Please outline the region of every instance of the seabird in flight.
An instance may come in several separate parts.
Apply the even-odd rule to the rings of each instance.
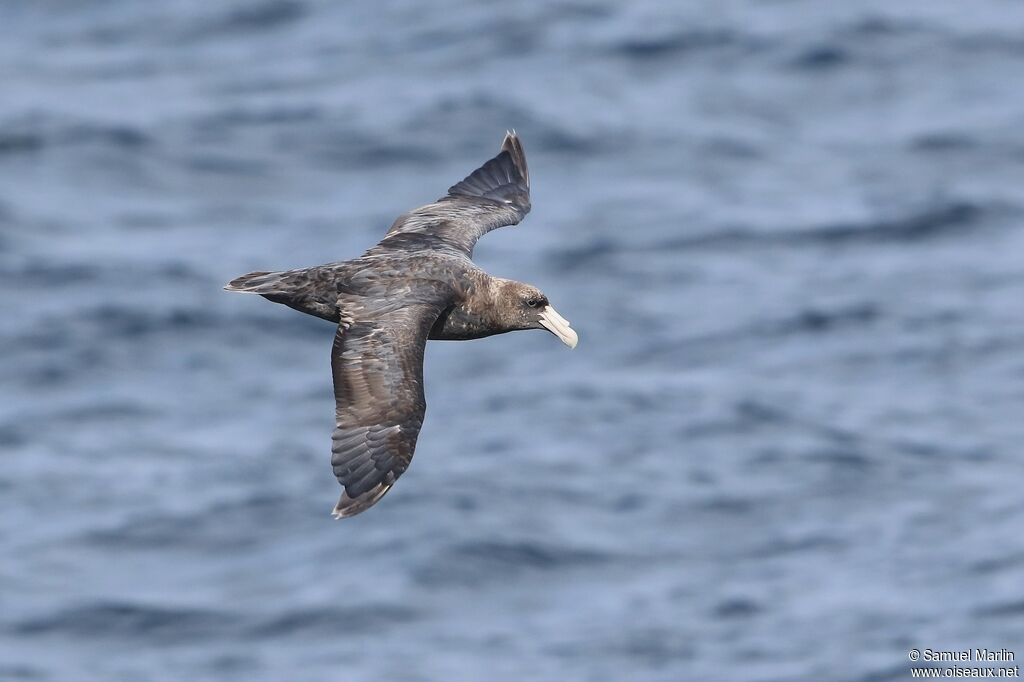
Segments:
[[[344,490],[332,514],[338,519],[362,512],[380,500],[410,464],[425,412],[422,363],[427,339],[468,340],[517,330],[547,329],[572,349],[578,342],[577,334],[538,288],[518,281],[492,277],[471,261],[473,247],[481,236],[497,228],[518,224],[531,209],[527,163],[520,140],[514,132],[508,132],[498,154],[448,190],[447,196],[400,216],[380,242],[357,259],[290,271],[249,273],[231,281],[224,289],[255,294],[338,324],[331,355],[337,424],[332,436],[332,470]]]

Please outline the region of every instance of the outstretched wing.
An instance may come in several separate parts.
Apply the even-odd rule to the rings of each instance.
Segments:
[[[470,256],[478,239],[491,230],[519,223],[530,210],[529,176],[524,151],[516,132],[507,132],[500,153],[448,190],[448,194],[435,202],[405,214],[396,220],[385,237],[375,249],[413,248],[435,246],[440,241]]]
[[[332,467],[344,491],[333,512],[336,519],[355,515],[375,504],[391,487],[408,466],[413,455],[426,408],[423,386],[423,356],[428,333],[443,308],[440,304],[417,302],[412,304],[364,313],[355,322],[343,312],[332,349],[332,367],[336,406],[336,426],[332,438]]]

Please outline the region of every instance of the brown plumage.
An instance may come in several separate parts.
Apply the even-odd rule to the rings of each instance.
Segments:
[[[470,258],[478,238],[495,228],[517,224],[530,211],[529,176],[523,148],[514,131],[506,134],[499,154],[449,189],[446,196],[397,218],[383,239],[360,258],[292,271],[250,273],[231,281],[224,289],[255,294],[338,324],[332,351],[332,367],[336,404],[336,426],[332,439],[332,466],[344,490],[332,513],[337,518],[358,514],[377,502],[409,466],[424,416],[423,359],[427,339],[467,340],[522,329],[547,329],[573,348],[578,337],[537,288],[524,283],[493,277],[476,267]]]

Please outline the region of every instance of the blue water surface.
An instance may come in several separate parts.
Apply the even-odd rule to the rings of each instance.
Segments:
[[[1011,648],[1024,642],[1024,497],[1024,5],[1003,0],[818,2],[813,0],[493,2],[11,0],[0,9],[0,680],[76,681],[287,680],[609,680],[880,681],[909,679],[908,648]],[[534,210],[524,223],[482,239],[475,258],[489,272],[538,284],[582,337],[572,353],[546,333],[518,333],[467,343],[431,342],[426,361],[428,416],[412,466],[385,500],[359,518],[332,522],[330,324],[259,299],[223,293],[223,282],[248,270],[293,268],[355,257],[381,237],[396,215],[433,199],[496,151],[506,128],[518,129],[530,160]]]

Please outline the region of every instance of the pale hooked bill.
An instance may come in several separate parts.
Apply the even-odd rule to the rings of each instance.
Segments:
[[[562,317],[552,306],[548,305],[541,312],[539,316],[540,322],[543,326],[557,336],[563,343],[571,348],[575,348],[578,342],[578,335],[571,327],[569,321]]]

